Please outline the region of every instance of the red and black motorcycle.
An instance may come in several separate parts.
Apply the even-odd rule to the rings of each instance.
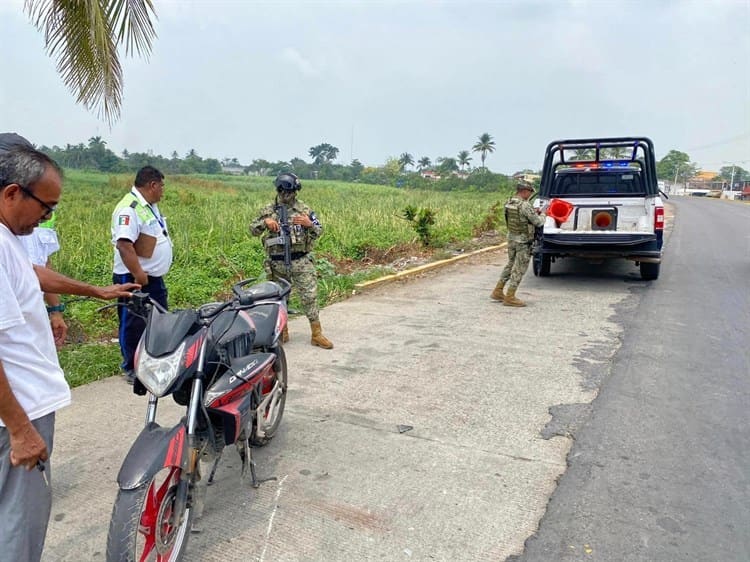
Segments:
[[[146,425],[129,450],[118,475],[119,491],[113,508],[107,542],[107,560],[112,562],[133,561],[176,561],[182,557],[193,521],[202,514],[207,484],[211,483],[225,447],[234,443],[241,458],[243,479],[249,471],[253,487],[259,486],[250,447],[264,445],[275,435],[283,416],[287,387],[287,364],[280,336],[287,322],[286,298],[291,288],[286,281],[254,283],[256,279],[247,279],[233,286],[231,300],[204,304],[196,309],[166,311],[145,293],[135,292],[128,305],[131,311],[147,318],[147,324],[136,354],[134,392],[148,395]],[[172,428],[163,427],[155,422],[158,400],[171,394],[177,403],[186,407],[186,415]]]

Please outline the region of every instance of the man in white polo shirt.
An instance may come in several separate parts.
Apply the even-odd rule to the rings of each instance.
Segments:
[[[0,151],[0,536],[2,540],[0,559],[37,562],[41,557],[51,506],[52,467],[49,459],[52,453],[55,411],[71,403],[71,394],[58,360],[41,291],[109,299],[128,296],[136,284],[97,287],[68,278],[46,267],[34,267],[18,237],[30,234],[38,224],[51,216],[59,200],[62,188],[62,172],[58,165],[46,155],[30,147],[14,147],[7,151]]]
[[[166,309],[168,293],[163,277],[167,274],[172,262],[173,254],[165,217],[161,214],[157,205],[164,193],[164,175],[153,166],[145,166],[137,172],[133,188],[118,203],[112,215],[111,234],[114,251],[113,283],[135,282],[142,285],[142,289]],[[145,328],[145,321],[121,305],[118,309],[119,327],[119,341],[123,358],[122,367],[126,380],[130,384],[134,384],[134,356],[141,336]]]

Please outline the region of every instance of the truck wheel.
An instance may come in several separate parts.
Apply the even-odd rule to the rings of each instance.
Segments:
[[[640,273],[643,280],[654,280],[658,279],[660,271],[660,263],[650,263],[640,262]]]
[[[535,276],[545,277],[550,275],[551,261],[551,256],[539,253],[533,255],[533,271]]]

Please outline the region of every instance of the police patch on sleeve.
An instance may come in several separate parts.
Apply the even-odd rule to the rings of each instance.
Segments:
[[[310,210],[309,217],[313,224],[313,225],[317,226],[321,226],[321,224],[319,220],[314,211]]]
[[[118,226],[129,226],[130,224],[130,216],[128,215],[122,214],[124,215],[119,215],[118,220]]]

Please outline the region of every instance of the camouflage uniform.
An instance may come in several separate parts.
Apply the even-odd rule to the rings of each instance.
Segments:
[[[292,244],[291,252],[292,256],[291,271],[287,272],[284,262],[284,245],[273,243],[281,234],[269,231],[264,222],[267,217],[280,223],[277,204],[268,205],[262,209],[259,216],[250,226],[250,233],[255,236],[261,236],[268,257],[264,263],[264,268],[269,279],[274,280],[282,278],[290,282],[299,295],[303,311],[310,322],[319,321],[319,309],[317,299],[317,277],[314,262],[311,255],[315,241],[322,235],[323,227],[313,210],[301,201],[296,199],[293,203],[287,206],[287,212]],[[313,223],[309,229],[292,223],[292,217],[300,214],[308,215]]]
[[[531,204],[517,195],[510,198],[505,205],[505,214],[508,231],[508,262],[501,274],[499,282],[503,284],[507,283],[508,289],[516,289],[520,283],[528,267],[531,255],[531,247],[534,235],[534,227],[542,226],[545,221],[545,215],[536,213]]]

